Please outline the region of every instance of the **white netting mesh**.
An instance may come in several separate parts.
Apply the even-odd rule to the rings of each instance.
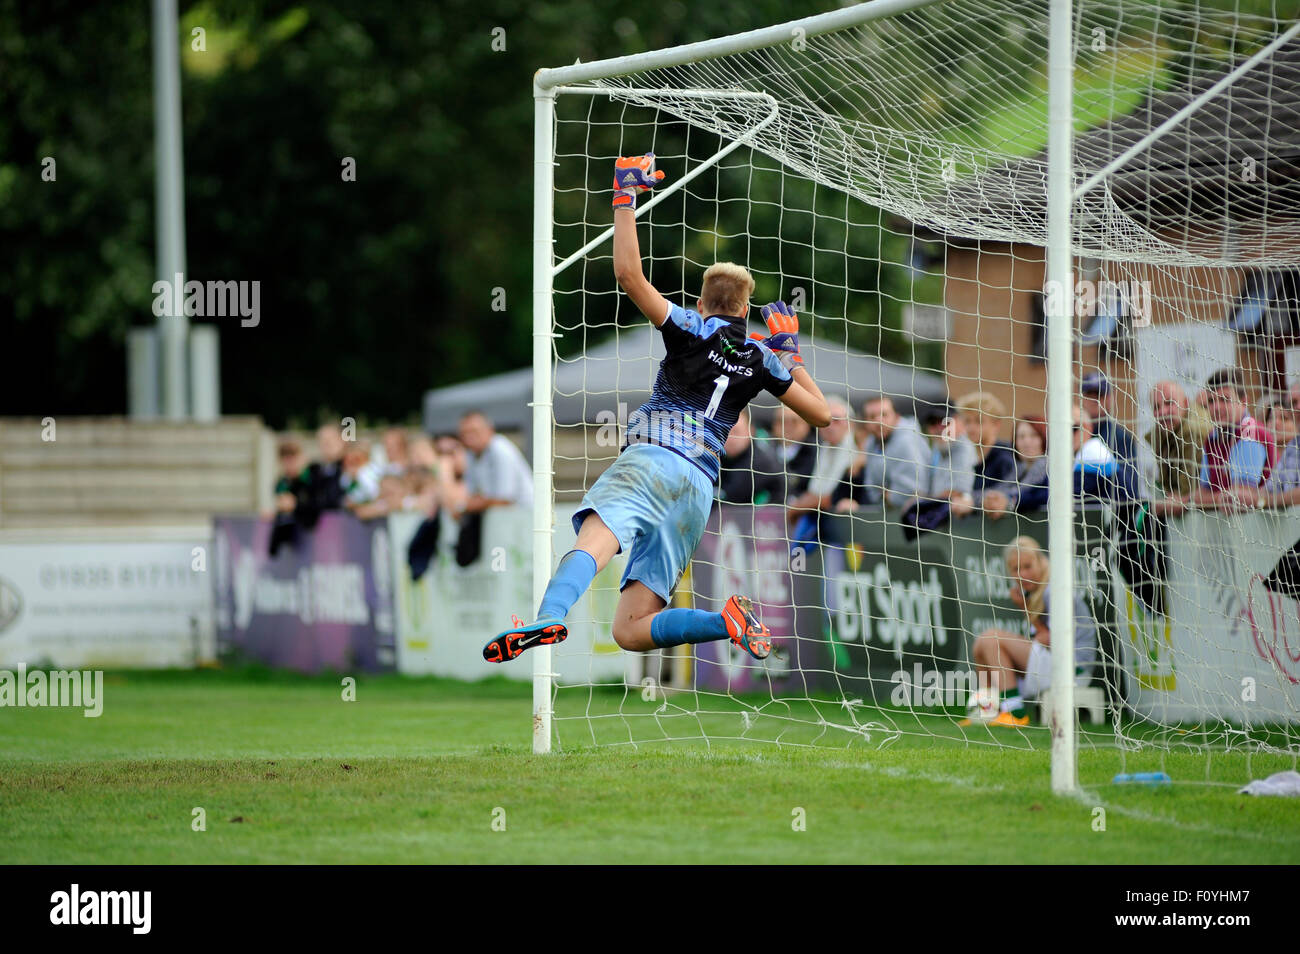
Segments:
[[[767,93],[780,102],[780,118],[755,145],[793,171],[943,233],[993,240],[1046,244],[1046,4],[1027,0],[953,0],[838,33],[802,38],[767,49],[610,80],[604,85],[657,90],[653,96],[628,96],[734,140],[760,121],[767,108],[671,95],[672,89],[736,89]],[[1269,171],[1294,173],[1300,151],[1300,42],[1291,39],[1116,172],[1075,212],[1079,251],[1098,257],[1195,264],[1290,263],[1297,255],[1296,186],[1270,181]],[[1194,5],[1076,3],[1075,116],[1088,131],[1075,141],[1076,178],[1081,182],[1163,123],[1237,65],[1282,35],[1290,25],[1270,18]],[[1274,212],[1291,221],[1260,221]]]
[[[616,562],[576,611],[605,635],[594,647],[560,647],[586,678],[561,680],[556,692],[557,731],[563,744],[742,739],[801,744],[928,742],[1027,747],[1047,744],[1040,723],[1000,730],[958,725],[970,699],[961,678],[990,668],[976,640],[990,629],[1028,637],[1042,594],[1016,606],[1004,549],[1019,535],[1046,542],[1046,509],[976,495],[974,511],[910,538],[901,531],[901,507],[872,500],[872,409],[863,402],[884,391],[903,415],[940,421],[927,441],[929,497],[952,452],[952,418],[1026,446],[1016,462],[1024,487],[1033,487],[1033,442],[1023,427],[1045,413],[1046,6],[1038,2],[956,0],[842,32],[603,82],[599,95],[560,93],[556,107],[555,260],[563,260],[608,229],[612,159],[653,150],[671,185],[704,163],[708,169],[639,219],[645,274],[668,299],[693,308],[704,268],[727,258],[747,265],[756,277],[755,304],[781,298],[796,305],[814,379],[850,405],[852,463],[840,486],[857,507],[833,499],[813,536],[783,512],[802,443],[829,460],[836,437],[789,434],[771,397],[755,403],[751,490],[768,497],[720,507],[682,589],[682,602],[713,609],[732,591],[749,591],[780,626],[775,657],[763,666],[717,644],[641,656],[620,653],[607,637],[622,563]],[[1276,570],[1300,534],[1284,474],[1296,420],[1289,406],[1261,408],[1292,384],[1285,354],[1300,335],[1300,41],[1291,38],[1086,193],[1074,206],[1077,295],[1076,380],[1103,373],[1110,395],[1080,396],[1081,420],[1099,432],[1105,415],[1134,438],[1130,461],[1124,436],[1111,429],[1109,491],[1079,517],[1078,589],[1097,631],[1096,653],[1078,683],[1110,722],[1083,734],[1084,748],[1142,766],[1135,753],[1232,749],[1294,766],[1300,717],[1300,604]],[[1076,4],[1075,183],[1086,180],[1292,26],[1282,19],[1188,5]],[[649,393],[663,344],[614,283],[608,242],[597,245],[556,277],[555,493],[560,525],[619,449],[619,425]],[[1236,409],[1205,381],[1222,367],[1237,369],[1242,407],[1267,425],[1274,444],[1252,484],[1246,447],[1202,472],[1207,435],[1187,423],[1165,433],[1153,396],[1167,381],[1180,386],[1193,419],[1223,426]],[[992,395],[1000,413],[951,406],[972,391]],[[1253,768],[1205,760],[1204,777],[1236,779]],[[711,166],[715,153],[744,137],[747,143]],[[1077,448],[1082,474],[1096,448]]]

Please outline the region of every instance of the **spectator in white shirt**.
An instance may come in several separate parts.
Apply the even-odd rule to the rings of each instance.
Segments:
[[[364,440],[349,443],[344,455],[341,480],[345,489],[345,506],[355,511],[357,507],[370,503],[380,496],[381,470],[373,465],[370,442]]]
[[[533,500],[533,479],[529,465],[521,452],[510,440],[496,433],[493,424],[482,412],[472,411],[460,418],[459,437],[468,454],[465,482],[468,496],[463,509],[468,513],[479,513],[495,506],[516,506],[531,507]]]

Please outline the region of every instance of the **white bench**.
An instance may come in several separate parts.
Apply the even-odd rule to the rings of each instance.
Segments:
[[[1074,701],[1075,709],[1087,711],[1090,722],[1097,724],[1105,722],[1106,699],[1104,689],[1098,686],[1075,686],[1074,691]],[[1046,721],[1047,714],[1051,711],[1052,699],[1052,690],[1048,689],[1041,693],[1038,699],[1041,720]]]

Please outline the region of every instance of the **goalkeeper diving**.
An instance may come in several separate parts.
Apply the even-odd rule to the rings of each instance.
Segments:
[[[566,615],[616,553],[629,552],[611,633],[623,650],[642,651],[728,639],[758,660],[771,652],[771,634],[755,615],[751,598],[733,594],[720,612],[665,607],[701,537],[714,500],[723,444],[740,413],[761,390],[769,391],[816,429],[831,422],[827,401],[804,367],[799,353],[797,316],[781,301],[761,308],[769,335],[745,334],[754,280],[746,268],[722,261],[706,269],[696,312],[671,304],[647,281],[642,270],[635,211],[638,196],[663,181],[652,154],[616,160],[613,199],[615,276],[623,291],[662,334],[666,350],[650,398],[629,418],[625,443],[617,459],[589,490],[573,518],[576,546],[560,559],[533,621],[518,620],[484,647],[485,660],[504,663],[533,646],[558,643],[567,637]]]

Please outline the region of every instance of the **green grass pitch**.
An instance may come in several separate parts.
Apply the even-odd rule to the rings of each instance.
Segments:
[[[1300,863],[1300,802],[1238,795],[1234,782],[1293,766],[1286,758],[1188,752],[1121,754],[1085,738],[1079,756],[1085,799],[1052,796],[1043,734],[1001,736],[1007,747],[904,734],[888,744],[831,731],[814,747],[742,742],[592,746],[590,742],[697,734],[702,721],[643,705],[638,694],[560,690],[559,722],[563,752],[540,758],[529,751],[530,686],[495,682],[474,685],[392,676],[359,677],[354,702],[343,702],[339,678],[232,671],[108,674],[100,719],[69,709],[0,709],[0,861],[10,863],[756,862],[1113,863]],[[1177,783],[1157,788],[1110,785],[1113,773],[1164,767]],[[766,706],[752,733],[798,737],[778,716],[793,711]],[[704,717],[710,736],[736,732],[741,717],[714,701],[718,714]],[[916,729],[915,718],[870,710],[857,717]],[[191,829],[196,807],[206,813],[206,832]],[[1105,808],[1105,831],[1097,831],[1097,804]]]

